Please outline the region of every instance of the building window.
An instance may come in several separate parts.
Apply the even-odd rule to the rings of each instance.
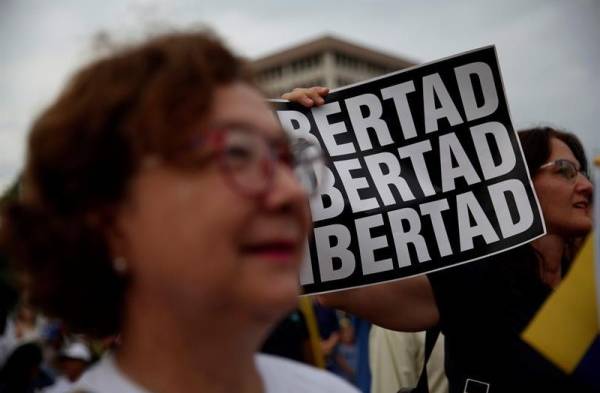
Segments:
[[[353,80],[344,78],[337,78],[336,81],[336,87],[346,86],[355,83]]]
[[[263,71],[258,74],[257,79],[257,80],[262,81],[266,81],[274,79],[281,78],[283,74],[281,66],[277,66],[270,68]]]
[[[291,62],[291,68],[293,72],[299,72],[308,69],[316,67],[320,65],[322,57],[320,53],[316,55],[314,55],[298,59]]]
[[[309,80],[300,84],[302,85],[298,87],[307,87],[320,86],[324,86],[325,82],[323,79],[319,78],[315,79]]]
[[[338,66],[354,69],[359,69],[364,68],[368,65],[363,61],[358,59],[358,58],[338,52],[335,52],[335,61]]]

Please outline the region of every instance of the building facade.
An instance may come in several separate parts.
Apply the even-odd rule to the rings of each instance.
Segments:
[[[334,88],[351,84],[411,66],[415,64],[409,60],[383,53],[330,36],[325,36],[255,60],[252,65],[258,83],[268,97],[277,98],[296,87],[323,86]]]

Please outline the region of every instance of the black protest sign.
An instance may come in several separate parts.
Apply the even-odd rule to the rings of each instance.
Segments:
[[[518,140],[511,122],[494,47],[480,49],[333,91],[321,107],[309,108],[282,100],[273,100],[276,114],[283,127],[292,134],[312,139],[319,142],[328,157],[328,168],[321,194],[310,200],[314,226],[300,280],[306,293],[316,293],[364,285],[417,275],[475,260],[509,249],[542,235],[545,228]]]

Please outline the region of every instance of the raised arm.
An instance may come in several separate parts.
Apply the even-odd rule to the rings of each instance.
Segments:
[[[378,284],[320,295],[318,300],[324,305],[344,310],[385,328],[402,331],[421,331],[436,325],[439,320],[439,314],[430,283],[426,275],[387,283]]]

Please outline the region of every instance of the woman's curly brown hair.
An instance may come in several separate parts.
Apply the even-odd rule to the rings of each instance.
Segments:
[[[19,269],[24,272],[27,293],[32,304],[41,308],[47,315],[61,318],[72,330],[95,336],[116,334],[120,328],[126,279],[115,273],[106,234],[112,222],[115,209],[125,198],[129,182],[138,169],[142,157],[149,154],[159,155],[168,162],[177,163],[179,149],[197,128],[210,108],[213,94],[217,87],[236,81],[251,82],[247,66],[208,32],[191,32],[159,36],[141,45],[125,48],[84,68],[76,74],[59,97],[34,123],[29,136],[27,158],[20,199],[5,206],[2,218],[2,241]]]

